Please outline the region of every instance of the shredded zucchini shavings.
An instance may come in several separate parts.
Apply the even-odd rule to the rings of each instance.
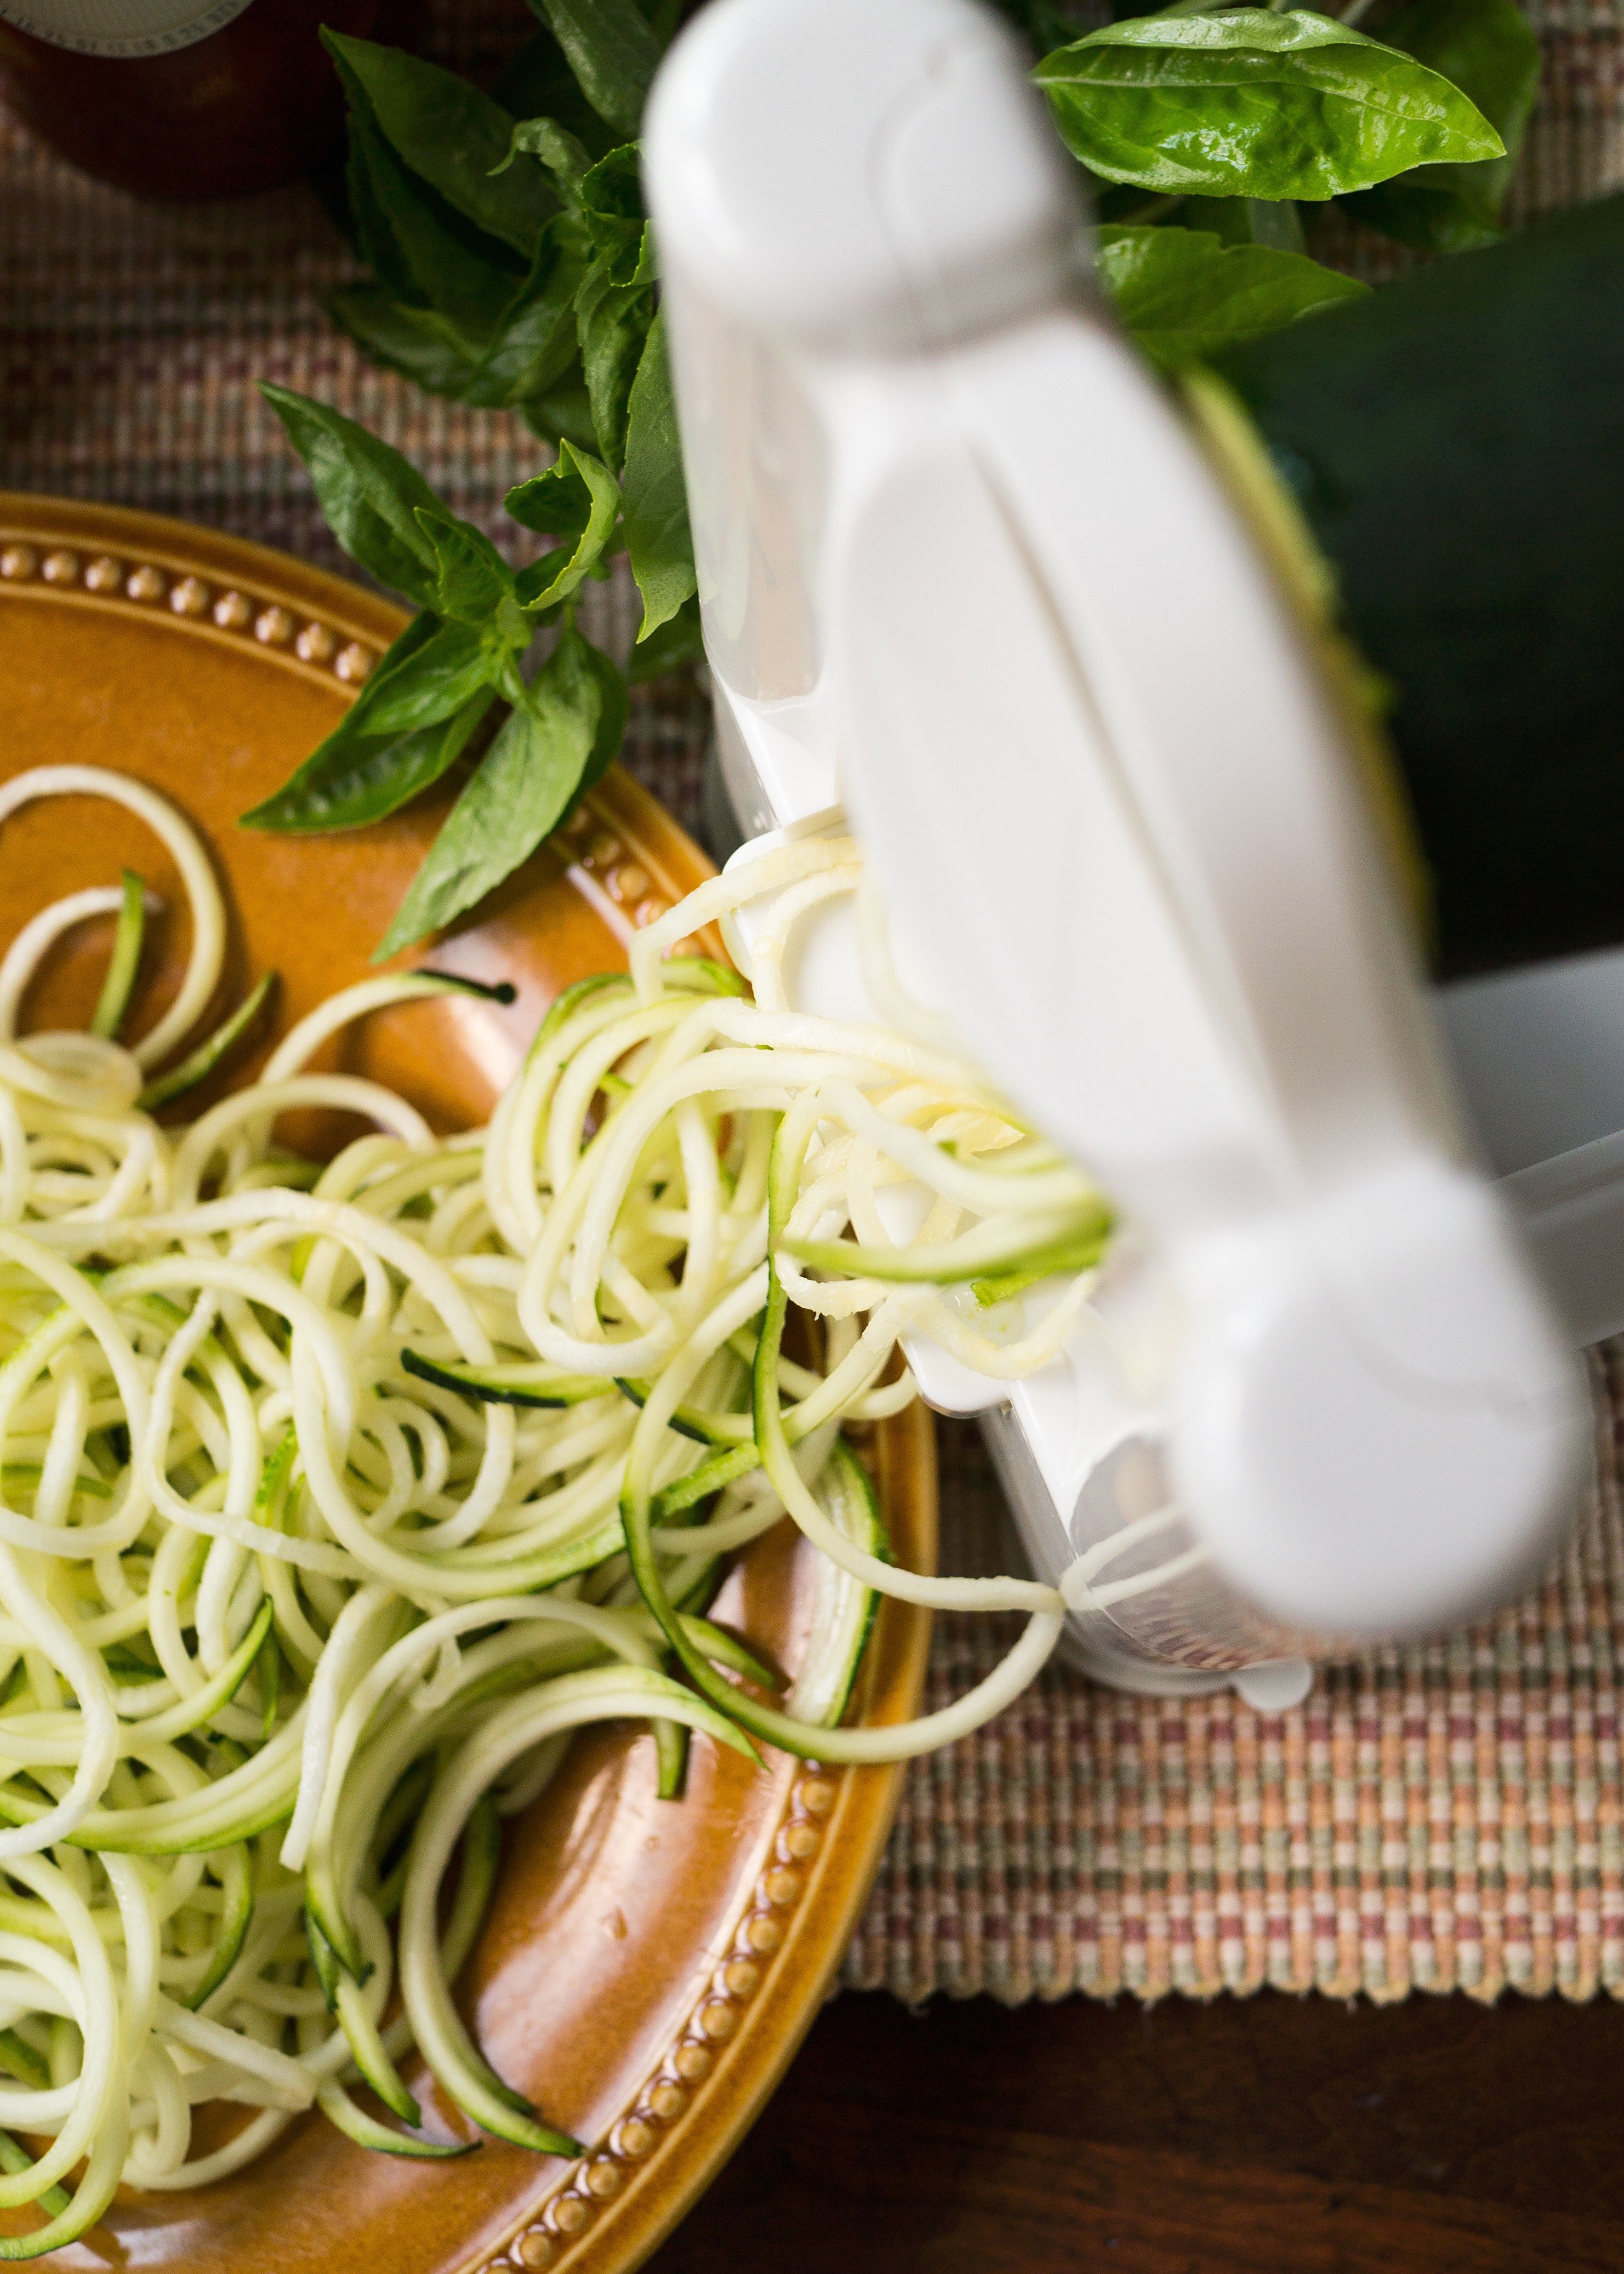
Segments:
[[[660,1792],[679,1795],[690,1742],[858,1763],[901,1759],[974,1729],[1031,1680],[1061,1632],[1061,1597],[1032,1580],[926,1577],[894,1564],[867,1470],[842,1428],[896,1414],[915,1394],[898,1340],[922,1334],[1001,1379],[1045,1365],[1085,1302],[1110,1220],[1089,1181],[1024,1129],[962,1063],[879,1025],[837,1028],[785,1009],[770,949],[752,1001],[733,972],[673,947],[748,892],[792,883],[800,909],[853,884],[852,848],[791,847],[771,875],[711,882],[637,939],[633,973],[585,982],[554,1004],[487,1129],[441,1139],[400,1096],[312,1062],[354,1020],[462,983],[431,972],[376,977],[335,996],[277,1043],[258,1079],[177,1127],[145,1109],[208,1073],[263,996],[219,1018],[225,916],[209,860],[178,813],[139,784],[86,767],[51,767],[0,787],[0,821],[34,797],[111,797],[161,838],[191,904],[190,954],[177,999],[139,1039],[145,893],[138,877],[83,892],[32,921],[0,965],[0,2195],[43,2221],[0,2255],[38,2255],[86,2232],[117,2187],[187,2188],[238,2171],[307,2109],[369,2149],[420,2158],[463,2153],[485,2135],[562,2156],[581,2144],[486,2066],[451,1997],[499,1871],[501,1820],[535,1800],[587,1723],[628,1720],[654,1732]],[[945,1609],[1025,1612],[1025,1632],[997,1670],[953,1706],[899,1727],[848,1722],[878,1595]],[[791,1683],[705,1614],[732,1554],[788,1517],[820,1553],[809,1644]],[[69,925],[117,916],[112,969],[91,1033],[19,1035],[19,1008],[40,963]],[[280,1115],[340,1108],[372,1125],[325,1166],[276,1148]],[[1048,1271],[1046,1306],[1029,1333],[983,1334],[969,1284],[998,1299]],[[192,2107],[224,2098],[245,2112],[226,2146],[192,2154]],[[429,2131],[411,2079],[427,2071],[465,2120]],[[910,1188],[918,1231],[898,1242],[882,1201],[887,1186]]]

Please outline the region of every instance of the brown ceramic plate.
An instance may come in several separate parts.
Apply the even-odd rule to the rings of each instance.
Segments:
[[[305,2120],[246,2173],[192,2195],[121,2197],[102,2228],[50,2264],[252,2274],[447,2274],[493,2268],[617,2274],[639,2263],[713,2175],[776,2082],[824,1993],[878,1860],[896,1796],[897,1772],[817,1770],[773,1754],[762,1772],[702,1743],[681,1804],[655,1799],[652,1740],[607,1729],[581,1741],[565,1776],[514,1827],[491,1919],[461,1987],[494,2066],[595,2151],[573,2166],[488,2141],[476,2157],[429,2167],[357,2150],[319,2119]],[[274,553],[152,516],[0,493],[0,774],[44,763],[84,762],[129,772],[169,794],[202,831],[228,880],[237,930],[228,991],[268,967],[279,971],[278,1026],[361,974],[444,809],[429,804],[354,836],[292,840],[245,833],[233,825],[328,732],[402,617],[388,603]],[[650,797],[617,771],[563,840],[543,848],[475,922],[438,946],[436,965],[519,987],[511,1010],[465,998],[404,1006],[369,1020],[348,1064],[397,1086],[445,1127],[483,1122],[547,1003],[575,977],[623,962],[627,937],[709,872],[704,858]],[[153,839],[111,805],[55,801],[26,808],[0,831],[0,945],[49,900],[135,863],[172,906],[181,898]],[[780,1529],[753,1547],[728,1582],[721,1609],[793,1671],[809,1608],[810,1555]],[[925,1569],[934,1553],[934,1476],[929,1426],[917,1409],[875,1433],[868,1449],[900,1558]],[[865,1677],[863,1718],[896,1721],[916,1710],[927,1623],[891,1602],[879,1619]],[[108,930],[87,924],[64,944],[25,1007],[32,1025],[85,1023],[105,963]],[[177,983],[184,918],[165,918],[154,1006]]]

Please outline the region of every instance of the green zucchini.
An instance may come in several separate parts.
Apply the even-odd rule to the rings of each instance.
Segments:
[[[664,1800],[679,1800],[684,1796],[690,1734],[688,1725],[664,1720],[656,1720],[650,1723],[656,1744],[657,1767],[656,1797]]]
[[[50,2080],[49,2067],[41,2055],[11,2028],[0,2029],[0,2067],[26,2085],[38,2090],[49,2090]]]
[[[652,1521],[664,1523],[760,1467],[760,1452],[753,1440],[717,1452],[683,1477],[661,1488],[653,1497]]]
[[[628,1492],[621,1502],[632,1570],[646,1604],[671,1643],[691,1682],[741,1728],[775,1745],[810,1758],[828,1758],[821,1733],[837,1728],[846,1710],[877,1608],[874,1591],[821,1558],[805,1662],[782,1710],[760,1704],[751,1694],[725,1682],[669,1600],[650,1539],[649,1508]],[[889,1547],[873,1487],[861,1462],[844,1439],[838,1438],[815,1490],[835,1522],[866,1552],[889,1558]]]
[[[26,1461],[0,1464],[0,1491],[38,1485],[43,1474],[43,1464],[36,1462]],[[106,1501],[112,1497],[112,1487],[99,1477],[80,1473],[75,1477],[75,1493]]]
[[[329,2012],[336,2013],[339,1985],[344,1977],[344,1969],[325,1930],[307,1900],[303,1914],[303,1920],[319,1984]]]
[[[185,2003],[192,2010],[199,2009],[232,1969],[244,1946],[254,1910],[253,1864],[249,1847],[241,1843],[214,1855],[212,1864],[223,1893],[222,1929],[211,1965]]]
[[[1624,938],[1624,195],[1614,195],[1543,221],[1493,248],[1459,255],[1215,358],[1215,369],[1244,404],[1337,578],[1345,629],[1394,692],[1387,724],[1432,889],[1436,973],[1445,978],[1613,945]]]
[[[89,1032],[106,1040],[116,1040],[124,1018],[138,973],[145,930],[145,888],[143,877],[126,868],[122,871],[122,900],[112,953],[103,986],[90,1022]]]
[[[375,2022],[368,2014],[356,1982],[346,1971],[336,1977],[330,2001],[350,2043],[351,2053],[362,2077],[384,2105],[405,2124],[415,2128],[421,2124],[422,2113],[419,2105],[404,2084],[382,2041]]]
[[[751,1425],[748,1415],[711,1413],[681,1404],[673,1410],[665,1425],[672,1430],[709,1448],[736,1446],[748,1440]],[[616,1384],[625,1397],[641,1410],[646,1403],[651,1387],[648,1382],[632,1377],[615,1377]]]
[[[182,1735],[202,1728],[229,1703],[249,1675],[272,1628],[274,1612],[268,1597],[261,1602],[245,1635],[223,1666],[192,1695],[132,1726],[131,1734],[145,1743],[167,1743]]]
[[[1055,1274],[1090,1269],[1100,1261],[1115,1225],[1112,1214],[1102,1201],[1080,1213],[1074,1224],[1057,1230],[1052,1238],[1000,1249],[998,1228],[981,1224],[948,1244],[915,1243],[907,1247],[876,1247],[842,1239],[819,1241],[786,1238],[783,1248],[801,1264],[829,1275],[873,1277],[883,1283],[944,1284],[1018,1277],[1028,1284]]]
[[[830,1728],[844,1718],[877,1611],[876,1593],[824,1557],[818,1555],[814,1598],[801,1670],[784,1699],[783,1711],[798,1720]],[[818,1497],[840,1530],[861,1550],[890,1562],[890,1545],[875,1489],[866,1469],[843,1439],[838,1439],[816,1487]]]
[[[409,2158],[440,2160],[467,2155],[483,2144],[478,2141],[440,2142],[424,2139],[394,2130],[361,2110],[340,2084],[327,2084],[317,2095],[317,2105],[335,2127],[362,2147]]]
[[[31,2169],[34,2160],[9,2133],[0,2131],[0,2171],[15,2177]],[[49,2185],[34,2201],[53,2218],[58,2218],[68,2209],[71,2199],[66,2190],[57,2185]]]
[[[153,1112],[202,1083],[231,1051],[253,1022],[277,980],[277,973],[267,972],[241,1005],[173,1069],[147,1083],[137,1102],[143,1111]]]
[[[441,1958],[447,1981],[454,1981],[478,1935],[493,1895],[501,1859],[500,1818],[488,1793],[475,1803],[462,1833],[461,1864],[455,1896],[441,1939]]]
[[[612,1393],[619,1386],[612,1376],[568,1375],[539,1361],[518,1361],[479,1368],[468,1364],[427,1360],[408,1347],[400,1352],[404,1371],[410,1375],[481,1402],[510,1404],[517,1406],[552,1409],[569,1406]]]

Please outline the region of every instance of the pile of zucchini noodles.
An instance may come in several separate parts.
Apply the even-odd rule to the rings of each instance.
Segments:
[[[578,2150],[481,2060],[450,1995],[493,1886],[502,1818],[540,1793],[582,1724],[631,1717],[653,1728],[661,1793],[678,1794],[690,1732],[750,1755],[754,1738],[831,1763],[896,1760],[965,1735],[1019,1693],[1059,1637],[1061,1597],[1028,1580],[920,1577],[892,1565],[867,1475],[840,1427],[895,1413],[914,1393],[892,1356],[905,1330],[1004,1378],[1045,1364],[1075,1318],[1109,1227],[1094,1188],[1016,1123],[951,1055],[878,1024],[840,1028],[787,1010],[778,971],[793,922],[859,877],[851,846],[795,846],[703,888],[636,940],[632,969],[573,988],[552,1009],[488,1129],[439,1139],[407,1101],[365,1079],[306,1070],[324,1043],[370,1010],[460,984],[432,973],[376,977],[335,996],[280,1042],[258,1081],[179,1127],[151,1113],[219,1061],[259,998],[163,1075],[217,990],[226,922],[209,860],[179,815],[147,788],[95,768],[40,768],[0,787],[0,823],[31,798],[94,795],[122,802],[164,841],[190,898],[191,958],[177,1000],[139,1043],[121,1044],[150,904],[138,877],[72,895],[28,924],[0,964],[0,2206],[39,2205],[46,2222],[0,2252],[34,2256],[92,2225],[117,2187],[189,2188],[240,2169],[311,2105],[366,2146],[425,2158],[468,2152],[482,2130],[547,2153]],[[840,1727],[878,1593],[932,1607],[1028,1612],[1023,1636],[993,1675],[949,1709],[895,1728]],[[729,1555],[788,1512],[823,1555],[806,1661],[789,1687],[703,1614]],[[89,1033],[17,1035],[19,1005],[47,948],[71,923],[117,912],[112,965]],[[752,1002],[732,971],[672,948],[747,896],[776,893]],[[279,1115],[341,1108],[372,1125],[326,1166],[275,1149]],[[412,2048],[469,2122],[459,2139],[429,2137],[401,2068]],[[192,2108],[223,2099],[249,2112],[225,2146],[192,2154]],[[914,1194],[912,1239],[887,1231],[886,1186]],[[1022,1334],[1019,1291],[1047,1277],[1047,1311]],[[782,1346],[790,1304],[813,1321],[799,1359]],[[396,2122],[353,2097],[364,2081]]]

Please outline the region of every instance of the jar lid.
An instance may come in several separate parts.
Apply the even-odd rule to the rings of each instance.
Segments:
[[[48,44],[89,55],[133,58],[171,51],[207,38],[244,11],[251,0],[0,0],[0,19]]]

